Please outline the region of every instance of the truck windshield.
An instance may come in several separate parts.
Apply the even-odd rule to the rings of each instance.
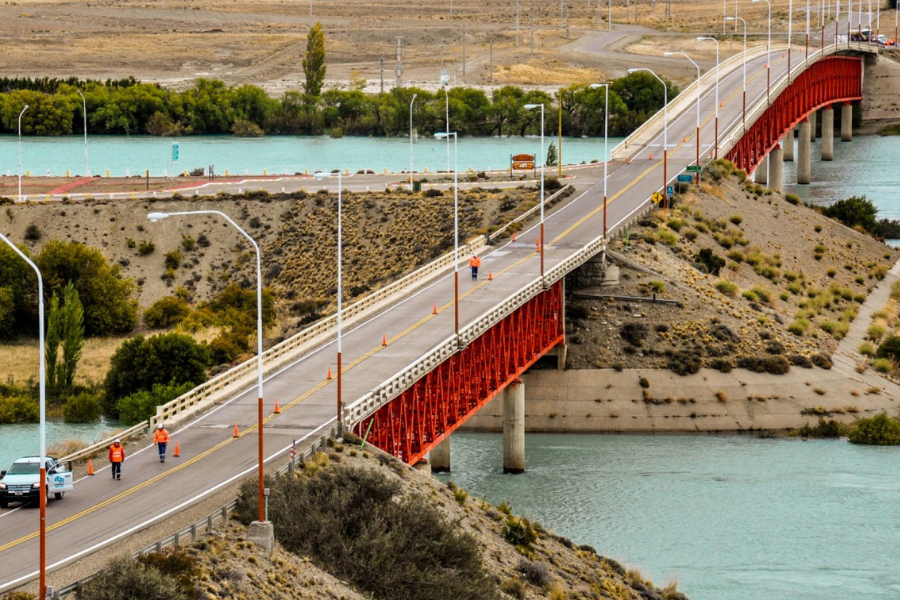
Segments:
[[[35,462],[33,463],[15,463],[8,469],[7,475],[14,475],[39,474],[39,463]]]

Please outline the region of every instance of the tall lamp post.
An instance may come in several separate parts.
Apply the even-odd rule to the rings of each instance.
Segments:
[[[699,65],[684,52],[678,51],[680,52],[665,52],[664,56],[668,57],[676,55],[680,55],[684,57],[694,65],[697,71],[697,83],[696,106],[696,165],[700,166],[700,110],[701,92],[700,87],[701,71]],[[724,22],[722,27],[725,27]]]
[[[768,7],[768,24],[767,47],[766,65],[767,75],[767,101],[770,99],[770,84],[771,76],[770,78],[771,66],[770,64],[771,60],[771,4],[769,0],[751,0],[752,3],[756,3],[761,1],[766,3]]]
[[[449,94],[447,89],[445,85],[444,89],[445,93],[445,107],[446,131],[449,132]],[[449,173],[450,167],[450,155],[449,138],[448,136],[446,146],[447,170]]]
[[[604,152],[605,156],[604,165],[604,187],[603,210],[603,235],[605,240],[607,236],[607,201],[608,197],[607,192],[607,167],[609,159],[608,146],[608,135],[609,83],[597,83],[589,85],[591,88],[596,89],[601,87],[605,88],[604,130]]]
[[[200,210],[198,211],[170,212],[152,212],[147,215],[150,222],[154,223],[172,216],[205,215],[217,215],[223,218],[241,233],[251,244],[256,251],[257,290],[257,364],[258,376],[257,380],[258,394],[258,519],[260,523],[266,522],[264,499],[265,492],[264,483],[264,445],[263,422],[263,349],[262,345],[263,333],[262,300],[261,256],[259,247],[255,240],[226,214],[215,210]]]
[[[410,105],[410,126],[409,130],[410,142],[410,166],[409,177],[410,189],[412,192],[413,186],[413,143],[414,139],[413,130],[413,105],[417,96],[417,93],[414,93],[411,100]]]
[[[455,158],[454,175],[454,303],[455,325],[455,333],[458,340],[459,334],[459,253],[458,244],[459,240],[458,219],[458,157],[457,132],[438,132],[434,134],[437,139],[447,138],[449,145],[449,139],[452,135],[454,142],[454,154]]]
[[[80,90],[76,90],[79,95],[83,99],[84,131],[84,153],[85,173],[85,177],[89,177],[90,175],[88,159],[87,132],[87,119],[86,102],[85,98],[83,94]]]
[[[743,18],[737,17],[732,18],[728,18],[737,21],[741,21],[743,25],[744,37],[744,49],[743,53],[744,59],[742,60],[743,78],[743,87],[742,85],[743,96],[742,123],[745,123],[746,115],[746,69],[747,33],[746,22]],[[717,82],[717,90],[718,88],[718,72],[717,74],[716,80]],[[717,70],[718,68],[718,55],[717,57]],[[716,105],[718,108],[718,100]]]
[[[0,239],[25,261],[36,273],[38,283],[39,335],[39,434],[40,440],[39,481],[46,482],[46,454],[45,373],[45,348],[43,286],[42,277],[40,271],[34,262],[30,259],[5,236],[0,233]],[[44,599],[46,595],[46,517],[47,489],[45,485],[40,485],[39,498],[39,557],[40,561],[39,570],[39,598]]]
[[[716,45],[716,73],[715,96],[715,141],[714,146],[715,158],[718,159],[718,128],[719,106],[720,105],[719,98],[719,41],[712,37],[699,36],[695,39],[699,42],[704,41],[713,41]],[[744,78],[746,66],[744,63]]]
[[[668,102],[667,97],[667,85],[663,79],[658,76],[655,72],[648,68],[632,68],[627,70],[628,74],[643,71],[647,72],[654,76],[663,86],[664,90],[664,117],[663,166],[664,180],[662,189],[664,194],[664,209],[667,210],[668,202],[667,185],[668,181],[667,174],[667,131],[668,127],[667,106]]]
[[[544,103],[538,104],[528,104],[524,105],[524,109],[531,110],[540,107],[541,117],[541,188],[540,213],[541,215],[540,224],[540,237],[539,241],[540,255],[540,270],[542,281],[544,277],[544,197],[545,193],[544,180],[544,176],[546,157],[544,154]]]
[[[340,169],[336,172],[338,179],[338,229],[337,252],[337,350],[336,358],[337,368],[337,388],[336,392],[337,396],[336,400],[337,406],[337,421],[339,425],[343,425],[342,416],[342,175]],[[318,179],[323,179],[330,176],[328,173],[317,172],[314,176]]]
[[[29,105],[25,104],[21,111],[18,118],[18,201],[22,201],[22,187],[21,183],[22,169],[21,134],[21,123],[23,114],[29,107]]]

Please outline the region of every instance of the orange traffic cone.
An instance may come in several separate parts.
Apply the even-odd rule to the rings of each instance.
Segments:
[[[333,378],[332,375],[330,367],[330,364],[328,367],[327,375],[327,379],[330,380]]]
[[[652,153],[651,151],[649,154],[649,160],[653,160]]]
[[[438,313],[436,305],[436,301],[433,306],[433,313],[434,315],[438,314]]]
[[[180,457],[180,453],[179,444],[177,440],[175,444],[174,457]]]
[[[721,109],[724,105],[724,101],[720,101],[720,107]]]
[[[493,278],[492,277],[492,272],[489,271],[489,275],[488,279],[490,282]]]
[[[239,435],[238,427],[237,423],[235,423],[233,437],[237,438]]]
[[[386,335],[383,335],[382,346],[387,346]]]
[[[94,471],[91,458],[90,460],[89,458],[88,467],[88,474],[89,476],[93,476],[94,475]]]
[[[537,238],[536,239],[536,247],[537,251],[540,251],[541,247],[541,241],[539,237]]]
[[[274,412],[274,414],[280,414],[279,404],[278,403],[277,398],[275,401]]]
[[[631,164],[631,157],[626,157],[626,164]]]
[[[515,242],[516,240],[515,230],[512,234],[512,242]]]

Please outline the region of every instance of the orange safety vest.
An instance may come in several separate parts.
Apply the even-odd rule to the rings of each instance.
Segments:
[[[470,267],[480,267],[481,265],[481,260],[477,256],[473,256],[470,260],[470,264],[469,262]]]
[[[124,461],[125,456],[124,447],[120,445],[118,446],[114,445],[109,448],[109,461],[116,463],[120,463]]]
[[[154,433],[154,437],[153,439],[155,444],[162,443],[169,444],[170,440],[169,432],[165,429],[159,429]]]

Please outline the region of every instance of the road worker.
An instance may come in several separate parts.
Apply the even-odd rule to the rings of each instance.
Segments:
[[[124,448],[121,444],[120,439],[116,438],[113,445],[109,448],[109,459],[112,469],[112,476],[114,480],[121,480],[121,465],[125,458],[125,453]]]
[[[170,441],[170,436],[168,431],[164,427],[162,423],[157,425],[157,429],[154,433],[153,441],[157,445],[159,453],[159,458],[161,463],[165,463],[166,449],[167,445]]]
[[[469,266],[471,267],[472,278],[473,280],[477,279],[478,269],[481,264],[481,259],[476,255],[478,254],[473,254],[469,262]]]

